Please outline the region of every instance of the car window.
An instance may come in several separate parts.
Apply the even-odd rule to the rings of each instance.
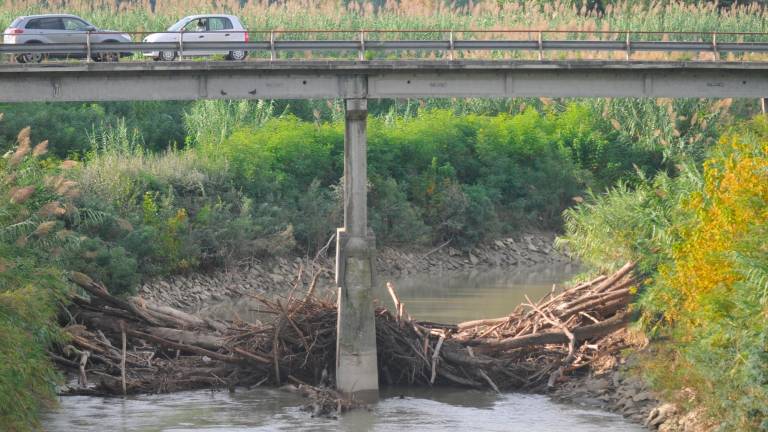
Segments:
[[[233,27],[232,23],[231,23],[230,19],[222,17],[213,17],[209,19],[208,27],[210,31],[218,31],[232,29]]]
[[[184,26],[186,22],[185,19],[181,19],[171,26],[169,27],[167,31],[177,31],[181,30]]]
[[[194,19],[184,26],[184,31],[197,32],[207,31],[207,22],[208,20],[204,18]]]
[[[81,20],[73,18],[63,18],[64,26],[65,30],[76,31],[85,31],[90,25]]]
[[[22,20],[23,22],[23,17],[18,17],[11,23],[9,27],[15,28],[19,25]]]
[[[56,30],[64,30],[64,25],[62,19],[59,17],[53,17],[49,18],[40,18],[31,20],[27,25],[26,29]]]

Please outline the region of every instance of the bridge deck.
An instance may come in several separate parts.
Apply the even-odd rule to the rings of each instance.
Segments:
[[[578,97],[768,97],[768,62],[700,62],[596,61],[490,61],[486,60],[442,61],[412,60],[377,61],[316,60],[283,61],[212,62],[190,61],[167,62],[81,63],[52,62],[33,65],[0,64],[0,101],[149,100],[290,98],[339,98],[468,97],[521,97],[525,96]]]

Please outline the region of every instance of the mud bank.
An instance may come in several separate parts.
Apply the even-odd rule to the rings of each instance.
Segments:
[[[644,336],[633,330],[622,329],[596,342],[601,354],[584,374],[570,377],[559,385],[550,395],[556,400],[591,408],[596,408],[620,414],[632,421],[643,425],[650,430],[665,432],[707,432],[715,429],[715,425],[708,424],[700,410],[685,410],[675,404],[666,402],[652,390],[640,375],[640,367],[637,354],[650,348],[648,340]]]
[[[319,273],[318,286],[328,286],[333,279],[334,260],[332,251],[317,257],[297,256],[255,258],[232,267],[209,273],[196,273],[174,276],[150,281],[142,285],[139,291],[141,297],[163,304],[187,310],[195,310],[205,304],[230,298],[238,298],[247,293],[270,293],[295,284],[300,276],[302,284],[307,284],[314,274]],[[550,232],[528,232],[487,242],[468,251],[463,251],[446,244],[432,248],[397,248],[385,247],[378,250],[376,261],[379,277],[396,277],[411,274],[426,274],[447,271],[467,271],[562,262],[567,262],[571,259],[553,249],[555,234]]]

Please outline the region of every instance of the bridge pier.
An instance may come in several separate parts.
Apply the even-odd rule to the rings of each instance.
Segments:
[[[344,227],[337,229],[336,267],[336,282],[338,289],[337,351],[336,364],[336,389],[350,397],[371,401],[378,399],[378,377],[373,295],[375,264],[375,239],[367,224],[367,144],[366,139],[367,99],[345,99],[344,197]]]

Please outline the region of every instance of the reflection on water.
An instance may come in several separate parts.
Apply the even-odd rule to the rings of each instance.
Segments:
[[[549,264],[536,266],[465,272],[450,272],[433,275],[413,276],[393,281],[399,296],[406,306],[407,311],[416,319],[447,323],[454,323],[475,319],[500,317],[508,314],[528,296],[531,300],[536,301],[551,291],[553,284],[561,284],[575,275],[580,270],[576,264]],[[376,295],[386,306],[391,306],[390,296],[383,287],[378,287]]]
[[[381,402],[372,407],[372,411],[358,411],[346,414],[337,420],[313,418],[299,408],[306,401],[295,393],[283,390],[258,388],[235,393],[199,391],[169,395],[143,396],[127,398],[63,397],[60,408],[46,417],[44,424],[45,430],[74,432],[95,431],[124,432],[191,431],[243,432],[248,431],[369,431],[437,431],[458,430],[522,432],[533,431],[556,432],[586,432],[591,431],[640,432],[643,428],[627,423],[618,415],[553,403],[545,396],[521,394],[509,394],[498,396],[493,393],[462,389],[384,389]]]

